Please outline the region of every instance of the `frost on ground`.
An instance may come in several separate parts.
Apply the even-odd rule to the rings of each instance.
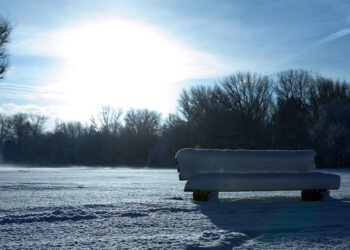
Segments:
[[[1,167],[0,175],[0,249],[27,248],[146,248],[197,249],[202,248],[213,249],[282,249],[286,248],[293,249],[349,249],[350,242],[350,171],[341,170],[329,172],[341,175],[341,190],[331,192],[331,198],[321,202],[300,202],[300,192],[256,192],[222,193],[218,202],[193,202],[190,193],[183,192],[184,182],[179,182],[176,170],[134,169],[94,169],[88,168],[30,169]]]

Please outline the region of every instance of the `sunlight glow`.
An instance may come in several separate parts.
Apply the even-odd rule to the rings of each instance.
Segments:
[[[37,40],[33,45],[36,51],[47,56],[51,56],[59,59],[59,65],[52,70],[45,78],[47,93],[45,97],[49,100],[55,99],[61,103],[69,107],[65,112],[65,118],[71,119],[86,118],[97,106],[108,105],[125,109],[131,108],[145,108],[154,109],[164,113],[174,112],[179,92],[187,79],[212,77],[223,73],[223,66],[212,56],[192,49],[182,42],[177,41],[164,32],[155,27],[139,22],[121,19],[105,18],[92,21],[82,21],[47,34],[44,38]]]

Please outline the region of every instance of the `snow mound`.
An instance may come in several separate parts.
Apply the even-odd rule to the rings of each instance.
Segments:
[[[0,218],[0,225],[9,224],[14,224],[33,223],[42,222],[51,223],[68,221],[73,222],[84,220],[89,220],[98,218],[97,217],[97,216],[93,214],[87,214],[83,211],[79,210],[69,211],[54,210],[56,211],[50,212],[34,213],[19,215],[11,215]]]
[[[314,157],[316,153],[312,150],[228,150],[206,149],[194,149],[186,148],[178,151],[175,157],[177,161],[177,166],[180,173],[180,180],[186,180],[196,175],[207,173],[291,173],[305,173],[315,171]]]

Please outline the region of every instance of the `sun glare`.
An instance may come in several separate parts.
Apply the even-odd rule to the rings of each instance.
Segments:
[[[59,58],[60,63],[45,77],[45,82],[50,84],[46,88],[58,94],[60,101],[70,106],[64,117],[70,119],[85,115],[103,104],[126,109],[131,108],[150,108],[165,113],[175,109],[178,93],[186,80],[193,78],[211,77],[221,71],[221,66],[215,58],[207,54],[193,50],[181,42],[177,41],[164,32],[152,26],[133,21],[120,19],[102,19],[94,21],[80,22],[52,32],[36,43],[36,50],[47,55]]]

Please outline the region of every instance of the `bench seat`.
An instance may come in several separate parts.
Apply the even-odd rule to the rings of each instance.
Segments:
[[[199,191],[210,192],[215,191],[219,192],[248,191],[272,191],[295,190],[321,190],[338,189],[340,185],[340,178],[338,175],[316,172],[310,173],[259,173],[237,174],[224,174],[216,173],[202,174],[194,176],[187,181],[184,191],[188,192]]]

